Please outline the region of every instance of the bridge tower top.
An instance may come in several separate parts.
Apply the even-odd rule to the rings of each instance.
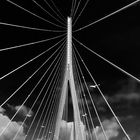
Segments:
[[[71,17],[68,17],[67,20],[67,66],[68,70],[71,64],[72,66],[72,21]]]

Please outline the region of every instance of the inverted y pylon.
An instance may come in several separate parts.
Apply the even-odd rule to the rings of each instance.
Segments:
[[[85,140],[84,135],[82,131],[81,124],[80,112],[78,104],[78,100],[77,98],[75,85],[73,73],[72,58],[72,19],[69,17],[68,16],[67,23],[67,60],[65,70],[64,79],[61,94],[59,106],[58,111],[58,115],[57,117],[55,131],[54,136],[54,140],[59,140],[59,137],[61,125],[62,119],[64,108],[64,107],[66,100],[68,84],[69,82],[71,92],[72,102],[74,114],[74,125],[75,129],[72,129],[76,132],[72,132],[73,136],[71,136],[70,140]]]

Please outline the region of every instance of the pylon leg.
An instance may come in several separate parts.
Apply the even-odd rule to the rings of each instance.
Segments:
[[[65,103],[66,99],[66,95],[68,84],[68,75],[66,71],[63,84],[61,93],[60,102],[58,110],[58,112],[56,124],[54,136],[54,140],[59,140],[59,137],[61,125],[62,119],[64,108]]]

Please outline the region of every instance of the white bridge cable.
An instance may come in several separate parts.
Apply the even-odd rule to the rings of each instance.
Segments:
[[[72,48],[72,66],[73,64],[72,69],[73,67],[74,82],[76,87],[76,91],[78,100],[79,100],[81,101],[77,104],[80,104],[82,115],[84,114],[85,110],[84,102],[80,92],[82,92],[82,91],[79,78],[78,74],[77,70],[78,71],[75,58],[74,50]],[[87,117],[85,117],[81,118],[85,121],[83,122],[86,123],[86,119],[83,119]],[[73,43],[72,46],[74,45]]]
[[[61,85],[59,87],[61,88],[59,92],[59,100],[58,98],[59,102],[57,103],[59,103],[56,107],[55,109],[56,111],[55,120],[52,126],[53,126],[52,133],[53,131],[52,135],[53,139],[56,139],[57,135],[55,135],[55,128],[57,123],[57,119],[59,112],[59,107],[60,105],[59,104],[61,104],[61,96],[62,92],[61,94],[62,90],[63,82],[62,81],[64,81],[64,73],[65,73],[63,70],[61,78],[60,82],[61,81]],[[64,106],[63,110],[63,116],[64,116],[66,112],[65,111],[67,110],[64,110],[65,108]],[[62,117],[59,123],[61,127],[61,120],[64,118]],[[49,134],[49,133],[48,129],[49,130],[48,128],[46,132],[48,132],[45,134]],[[64,70],[66,68],[66,65],[61,64],[65,67]],[[65,58],[64,64],[66,61],[66,60]],[[58,136],[60,134],[59,132]],[[66,99],[65,102],[67,101]],[[66,54],[65,57],[66,58]],[[66,49],[67,49],[67,48],[66,47]],[[66,84],[66,86],[67,86],[67,85]],[[47,136],[48,138],[48,135]]]
[[[93,130],[93,131],[95,135],[96,140],[98,140],[97,133],[96,132],[94,123],[92,119],[91,112],[89,108],[88,104],[84,90],[84,89],[81,78],[80,79],[80,74],[83,76],[83,74],[79,64],[78,59],[74,50],[73,52],[75,60],[75,63],[78,63],[74,66],[76,66],[77,74],[77,75],[79,79],[81,90],[82,93],[80,94],[84,93],[82,98],[82,95],[81,96],[83,101],[83,105],[84,104],[84,100],[85,100],[86,105],[88,110],[89,116]],[[79,73],[78,67],[80,70],[80,71]],[[85,86],[85,81],[84,84]],[[75,48],[75,45],[74,46]],[[83,98],[84,97],[84,98],[83,100]]]
[[[72,20],[73,19],[74,21],[75,15],[76,15],[78,10],[81,3],[81,0],[79,0],[79,1],[73,14]]]
[[[60,19],[65,23],[66,23],[66,19],[65,18],[60,16],[57,12],[58,11],[55,11],[49,3],[45,0],[44,1],[55,14],[58,18],[59,16],[59,20]]]
[[[55,97],[54,94],[52,94],[53,92],[53,88],[56,88],[53,86],[56,86],[56,82],[58,79],[59,72],[57,72],[57,76],[56,76],[56,72],[55,75],[56,77],[58,77],[54,79],[54,76],[53,79],[54,80],[55,80],[53,84],[51,85],[52,87],[51,88],[50,95],[52,95],[50,98],[47,98],[47,102],[48,100],[49,102],[50,103],[46,102],[42,112],[40,118],[38,122],[35,130],[32,136],[31,140],[34,140],[35,136],[35,135],[37,132],[37,130],[41,122],[41,119],[44,118],[45,118],[47,114],[48,116],[46,117],[49,117],[50,116],[50,112],[49,114],[48,111],[51,107],[49,106],[53,104],[51,103],[55,101],[54,100],[53,98]],[[37,136],[38,139],[41,134],[41,129],[43,128],[40,128],[40,130]],[[45,115],[45,117],[43,115],[44,112],[46,108],[46,105],[47,107],[48,105],[47,110]],[[47,123],[46,125],[48,125]]]
[[[83,120],[83,123],[86,124],[87,123],[88,124],[88,128],[89,128],[89,124],[86,116],[84,117],[83,118],[83,113],[84,115],[86,111],[85,110],[84,102],[82,98],[81,93],[78,93],[82,91],[77,91],[77,94],[77,96],[80,101],[79,104],[78,102],[81,112],[81,120]],[[75,76],[76,83],[75,84],[77,90],[78,90],[79,86],[80,88],[80,83],[78,77]],[[77,74],[77,72],[73,72],[76,74]],[[74,66],[75,68],[75,63]]]
[[[72,16],[74,5],[75,0],[72,0],[70,12],[70,17],[72,17]]]
[[[0,52],[10,50],[19,48],[27,46],[31,46],[32,45],[41,43],[45,42],[59,38],[67,34],[64,34],[50,38],[42,40],[29,43],[24,44],[11,47],[0,49]]]
[[[56,110],[51,112],[51,117],[54,113],[56,113],[53,118],[52,117],[49,118],[52,118],[51,120],[54,119],[55,120],[56,119],[57,120],[56,116],[57,118],[58,109],[60,100],[60,96],[59,98],[61,91],[62,90],[58,89],[57,94],[57,102],[56,101],[53,103],[58,103],[59,104],[55,105],[55,109],[53,106],[53,110]],[[63,73],[61,70],[60,74],[59,78],[60,76],[59,81],[64,81],[63,80],[63,75],[62,77]],[[61,63],[60,67],[63,67],[63,65],[65,61],[66,51],[65,52],[65,53],[63,57],[64,61],[63,59],[63,63]],[[50,117],[48,117],[46,123],[46,128],[48,123],[48,126],[50,126],[51,122],[48,118]],[[48,133],[49,135],[49,128],[47,128],[46,131],[46,137]],[[60,87],[63,85],[59,83],[61,82],[59,82],[57,86],[57,87],[61,88]],[[53,122],[52,126],[51,124],[51,129],[54,124],[55,127],[55,123],[57,122]],[[43,134],[44,136],[45,134],[45,128]],[[62,69],[63,68],[59,69],[62,70]],[[47,111],[46,114],[47,116]],[[51,108],[50,110],[52,110]],[[53,132],[53,129],[52,130]]]
[[[45,127],[43,131],[42,136],[39,135],[41,135],[41,131],[39,131],[39,133],[37,137],[38,138],[44,138],[45,132],[46,131],[45,128],[46,130],[48,126],[49,127],[52,123],[53,125],[52,121],[53,117],[52,115],[54,115],[55,118],[54,112],[55,113],[53,104],[59,101],[57,101],[58,99],[58,95],[60,94],[56,93],[55,94],[54,96],[54,91],[56,91],[56,89],[59,83],[57,82],[60,82],[59,76],[60,74],[59,72],[56,79],[58,80],[55,81],[56,83],[55,89],[54,89],[52,93],[53,93],[53,96],[50,100],[54,99],[52,100],[54,101],[50,101],[46,112],[43,120],[42,125],[45,126]],[[51,112],[48,113],[48,109],[50,109]],[[49,130],[48,134],[50,132],[52,131],[49,129],[48,129]],[[47,120],[45,124],[45,122],[47,116]],[[45,108],[47,105],[48,104],[45,104]],[[51,108],[50,106],[51,104]]]
[[[1,131],[0,136],[4,133],[11,123],[15,117],[19,112],[28,99],[29,99],[33,92],[36,88],[36,86],[35,86],[27,97],[19,108],[10,120],[7,124],[5,128]],[[21,89],[22,86],[26,83],[27,83],[28,79],[29,80],[42,68],[48,61],[61,47],[61,46],[47,59],[34,73],[22,84],[16,91],[20,89]],[[2,106],[1,104],[0,108]],[[14,91],[14,93],[15,93],[15,92]]]
[[[73,27],[75,25],[82,14],[88,4],[90,0],[87,0],[84,6],[79,14],[75,20],[73,24]]]
[[[22,123],[16,135],[13,140],[15,140],[17,135],[20,131],[21,128],[24,124],[27,118],[27,116]],[[35,103],[34,101],[34,106],[35,104],[37,101],[37,99]],[[43,126],[42,124],[41,128]],[[33,105],[32,108],[34,107]],[[38,96],[37,98],[39,98]],[[40,91],[40,93],[41,93],[41,92]],[[46,96],[45,95],[45,97],[46,97]],[[46,103],[47,105],[47,102]],[[42,117],[42,116],[41,115],[41,117]],[[32,126],[31,125],[31,127],[32,127]],[[38,137],[37,136],[37,138],[38,138]]]
[[[55,74],[56,76],[56,71],[58,70],[56,70],[54,75],[50,83],[48,88],[47,89],[43,98],[40,104],[34,117],[27,132],[27,136],[28,135],[32,127],[39,112],[39,110],[40,110],[43,103],[47,95],[48,94],[49,94],[47,100],[45,104],[45,108],[50,98],[51,94],[52,93],[48,93],[48,91],[53,81]],[[40,91],[41,93],[44,89],[48,81],[48,80],[53,73],[56,68],[56,66],[59,64],[57,63],[61,60],[58,60],[53,69],[51,73],[47,79],[47,80],[44,85],[41,91]],[[38,128],[36,127],[35,131],[38,131],[36,129]],[[32,135],[32,137],[33,137],[33,136]]]
[[[41,103],[33,119],[27,132],[27,136],[35,120],[40,109],[42,104],[43,104],[43,100],[44,100],[45,100],[45,98],[49,89],[49,87],[48,87],[46,92],[45,93],[44,97],[42,101],[41,102]],[[44,85],[40,92],[39,91],[39,95],[36,100],[38,100],[38,99],[42,93],[46,85],[49,80],[55,69],[58,64],[59,61],[58,60],[54,67],[49,76],[47,79],[47,80]],[[47,71],[50,69],[60,54],[58,54],[52,63],[49,67]],[[49,93],[48,98],[51,96]],[[53,80],[52,78],[51,82],[52,84],[52,80]],[[62,46],[62,45],[61,44],[61,46]],[[48,102],[48,101],[47,100],[47,102]]]
[[[48,106],[44,119],[42,124],[45,124],[45,128],[42,134],[42,138],[43,137],[45,136],[47,139],[47,135],[53,134],[52,129],[53,131],[53,127],[52,126],[56,123],[53,121],[52,123],[52,120],[55,120],[55,119],[57,115],[56,116],[57,110],[55,109],[57,109],[59,102],[58,103],[59,99],[59,94],[57,90],[57,92],[56,91],[58,87],[60,80],[61,82],[60,78],[61,74],[60,76],[60,70],[62,69],[59,69],[59,73],[58,73],[59,75],[57,77],[56,84],[55,88],[52,93],[53,93],[56,92],[55,94],[51,100],[51,101]],[[55,103],[58,105],[53,104]],[[50,106],[51,104],[51,108]],[[47,116],[47,120],[46,118]],[[45,121],[46,119],[46,123]],[[46,132],[46,136],[45,134]]]
[[[45,106],[44,106],[41,114],[37,124],[36,127],[36,128],[32,136],[31,140],[34,140],[35,135],[37,132],[37,130],[39,126],[43,116],[44,110],[45,112],[46,106],[47,108],[47,109],[46,113],[48,114],[48,109],[50,108],[50,104],[52,100],[54,95],[52,94],[53,92],[52,91],[53,89],[56,85],[55,86],[56,80],[55,80],[57,76],[58,78],[58,74],[61,72],[57,72],[60,70],[60,67],[59,67],[61,63],[62,59],[63,61],[62,57],[63,59],[64,49],[61,55],[61,56],[58,61],[60,63],[56,65],[55,66],[54,68],[55,72],[56,73],[54,73],[50,83],[46,91],[44,96],[38,109],[36,113],[36,116],[34,117],[36,117],[42,105],[45,100],[47,94],[49,90],[50,86],[52,86],[50,92],[48,93],[50,93],[45,104]],[[45,87],[47,82],[48,82],[47,80],[43,88],[42,87],[42,91]],[[38,138],[39,138],[41,131],[39,131],[39,133],[37,137]],[[47,107],[47,106],[47,104],[49,106]],[[53,85],[52,83],[53,81]],[[49,104],[48,102],[49,100]],[[57,69],[56,67],[57,66]]]
[[[61,24],[65,26],[66,24],[62,22],[57,18],[55,17],[50,13],[43,7],[36,1],[35,0],[31,0],[39,7],[41,7],[39,8],[43,10],[43,11],[54,19]]]
[[[49,76],[43,87],[39,93],[37,97],[29,111],[30,112],[32,110],[40,96],[41,96],[42,92],[43,91],[45,87],[47,82],[48,82],[49,77],[50,78]],[[38,82],[37,85],[39,85],[39,84],[42,80],[48,71],[51,67],[53,63],[54,63],[56,59],[55,59],[50,66],[45,72],[41,78]],[[29,116],[26,116],[20,127],[13,140],[15,140],[17,135],[20,131],[20,130],[24,124],[28,117]],[[58,63],[60,60],[58,60],[55,65],[50,75],[52,75],[52,73],[55,69],[55,67]],[[57,57],[56,58],[61,54],[59,53]],[[46,96],[45,94],[45,96],[44,99]],[[60,58],[59,57],[59,59],[60,59]],[[47,94],[47,93],[46,92],[46,94]]]
[[[118,13],[136,4],[140,2],[140,0],[135,0],[135,1],[117,10],[99,19],[89,24],[78,29],[73,32],[76,32],[82,30],[91,26],[95,25],[95,24],[100,22]]]
[[[38,58],[43,55],[50,50],[57,46],[60,42],[64,40],[66,38],[64,38],[58,42],[54,45],[52,46],[48,49],[36,56],[25,63],[21,65],[13,70],[6,74],[1,77],[0,76],[0,80],[4,79],[5,78],[11,74],[15,72],[21,68],[32,62]]]
[[[64,30],[55,30],[45,29],[32,27],[21,25],[13,24],[4,22],[0,22],[0,25],[9,26],[19,28],[31,30],[41,31],[46,32],[67,32]]]
[[[65,27],[61,26],[50,21],[45,19],[42,17],[34,13],[19,5],[15,3],[10,0],[5,0],[15,6],[28,13],[34,16],[35,17],[36,17],[41,20],[53,25],[57,27],[64,28],[65,30]]]
[[[84,82],[86,88],[88,92],[88,94],[90,98],[92,104],[97,117],[103,132],[105,139],[105,140],[109,140],[107,136],[103,125],[100,118],[99,114],[97,110],[97,108],[93,100],[90,92],[85,79],[81,68],[78,60],[77,61],[80,72],[82,76],[82,78]],[[76,47],[73,48],[77,51],[76,52],[78,55],[82,63],[84,63],[84,62],[81,56],[76,48]],[[84,66],[85,66],[85,65],[84,64]]]
[[[66,20],[62,13],[61,13],[59,9],[56,5],[53,0],[50,0],[53,5],[57,11],[61,16],[64,20]],[[47,0],[45,0],[45,1],[46,1]]]
[[[50,137],[48,135],[53,134],[52,130],[53,132],[53,127],[51,126],[53,126],[55,122],[52,122],[52,120],[54,120],[56,116],[56,114],[53,114],[57,112],[57,110],[56,110],[58,106],[59,105],[54,106],[55,105],[53,104],[57,102],[58,104],[59,95],[57,92],[54,97],[55,98],[52,103],[53,105],[53,106],[51,106],[50,110],[52,111],[48,113],[50,114],[47,116],[47,115],[48,109],[45,115],[44,121],[44,123],[46,119],[45,128],[43,132],[42,137],[46,136],[44,137],[46,138]],[[58,82],[57,80],[57,84],[60,84]],[[60,81],[59,78],[58,80]],[[49,105],[50,107],[50,104]],[[46,118],[47,117],[47,120]]]
[[[48,81],[48,80],[52,74],[55,69],[55,68],[59,61],[59,58],[55,65],[53,69],[50,74],[50,75],[47,80],[43,87],[39,93],[33,104],[28,112],[30,112],[34,107],[42,93],[43,89],[45,88],[46,84]],[[59,52],[59,53],[53,61],[49,67],[48,69],[47,67],[47,69],[40,79],[39,80],[37,84],[36,83],[36,88],[38,86],[47,73],[52,66],[53,65],[60,54],[62,52]],[[29,116],[26,116],[20,127],[15,136],[13,140],[15,140],[16,136],[17,136],[21,129],[28,117]]]
[[[113,110],[110,105],[103,93],[100,88],[98,84],[93,77],[91,73],[85,63],[81,56],[76,48],[75,49],[78,55],[81,60],[81,61],[86,69],[88,73],[92,79],[96,86],[102,97],[109,108],[114,117],[122,130],[125,135],[127,139],[127,140],[131,140],[129,136],[123,127],[121,123]]]
[[[73,13],[75,12],[75,9],[77,2],[76,0],[72,0],[71,10],[70,17],[73,17]]]
[[[0,106],[1,107],[11,99],[23,86],[36,74],[48,61],[56,54],[61,47],[61,46],[58,48],[57,49],[44,63],[30,76],[28,76],[30,77],[26,79],[26,81],[21,84],[17,90],[12,93],[12,95],[7,98]]]
[[[89,125],[89,121],[88,121],[87,114],[85,110],[85,103],[86,103],[86,106],[88,110],[89,117],[91,122],[93,121],[91,117],[91,114],[89,109],[88,103],[87,104],[86,95],[84,94],[84,89],[83,89],[83,86],[82,83],[79,84],[80,88],[82,88],[82,90],[81,93],[80,93],[81,95],[80,96],[81,96],[81,101],[82,101],[82,104],[84,109],[83,115],[85,115],[85,116],[83,116],[86,119],[87,125],[88,126],[88,133],[90,133],[90,137],[91,137],[91,139],[93,139],[93,135],[92,135],[92,132],[91,132],[90,125]],[[84,96],[84,100],[82,96]],[[95,133],[95,137],[96,137],[96,133]],[[92,126],[95,126],[92,124]],[[96,140],[99,140],[96,138]],[[81,80],[79,82],[81,82]],[[82,94],[83,93],[83,95]],[[85,100],[85,102],[84,101]],[[78,75],[79,76],[79,75]],[[80,78],[80,77],[79,78]]]
[[[94,123],[92,119],[91,112],[89,108],[89,107],[86,97],[84,90],[84,89],[80,75],[81,72],[81,75],[82,75],[81,71],[82,72],[81,70],[79,73],[78,67],[80,70],[80,67],[77,56],[76,55],[74,49],[73,52],[74,58],[76,73],[78,74],[76,74],[79,80],[80,85],[79,83],[80,86],[79,86],[81,89],[81,94],[83,93],[83,95],[81,95],[81,96],[82,102],[84,109],[84,111],[86,114],[85,109],[85,105],[86,102],[87,111],[88,109],[89,116],[93,130],[96,140],[98,140],[97,133],[96,132]],[[90,137],[93,139],[93,136]],[[86,118],[87,120],[87,116],[85,116]],[[73,46],[75,46],[74,43]],[[84,101],[85,99],[85,104]],[[84,100],[83,98],[84,96]],[[88,120],[87,121],[88,123]]]
[[[75,73],[74,77],[76,78],[76,82],[78,82],[78,89],[77,94],[80,100],[80,103],[78,104],[81,104],[81,110],[83,119],[82,117],[83,121],[84,119],[84,124],[88,123],[87,124],[87,128],[89,133],[90,131],[90,136],[92,139],[92,135],[90,130],[91,130],[89,125],[89,121],[88,120],[86,111],[85,106],[84,100],[83,97],[84,96],[85,97],[84,89],[82,84],[79,72],[77,66],[76,61],[76,57],[74,51],[73,52],[73,57],[74,55],[73,59],[74,57],[73,62],[74,60],[73,67],[75,72],[73,73]],[[92,121],[92,120],[90,117],[91,121]],[[83,95],[82,94],[83,92]],[[87,107],[88,109],[88,106]],[[89,113],[90,115],[90,112]]]
[[[122,72],[128,76],[134,79],[138,82],[140,82],[140,79],[139,79],[126,71],[113,63],[102,56],[97,53],[86,46],[75,38],[73,37],[75,41],[76,39],[76,43],[77,42],[82,46],[98,57],[100,58],[109,64]]]

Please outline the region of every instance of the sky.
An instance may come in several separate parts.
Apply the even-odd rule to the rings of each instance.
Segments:
[[[137,4],[94,25],[77,32],[73,32],[73,36],[89,48],[128,72],[138,78],[140,77],[140,67],[138,62],[140,58],[139,51],[139,47],[140,43],[139,38],[140,33],[139,18],[140,9],[139,4]],[[132,139],[133,140],[139,140],[140,136],[139,134],[140,130],[140,111],[139,107],[140,103],[140,83],[129,77],[93,54],[77,43],[73,40],[84,61],[95,79],[100,85],[100,87],[108,101],[124,127]],[[0,61],[1,65],[0,72],[0,77],[4,75],[29,60],[59,41],[59,38],[52,41],[35,45],[27,46],[16,50],[16,49],[0,52]],[[55,30],[61,30],[61,28],[51,25],[16,7],[10,3],[4,0],[1,0],[0,9],[0,22],[8,23],[39,28]],[[90,0],[77,22],[73,28],[74,31],[99,19],[134,1],[132,0],[120,0],[110,1],[112,0],[104,1],[101,0],[95,1]],[[52,33],[28,30],[6,26],[0,24],[0,31],[1,35],[0,42],[0,49],[41,40],[59,35],[62,33]],[[109,110],[96,88],[89,87],[90,85],[94,85],[94,83],[82,64],[81,62],[80,62],[85,78],[99,111],[102,116],[102,121],[111,140],[125,140],[121,130]],[[45,55],[40,60],[36,60],[26,67],[15,73],[6,77],[0,81],[1,104],[32,74],[34,70],[40,66],[44,60],[50,56],[50,54],[54,52],[55,49]],[[28,101],[23,108],[20,109],[20,113],[18,115],[12,122],[11,128],[9,127],[6,135],[2,137],[2,140],[9,140],[17,130],[21,125],[20,139],[24,138],[30,123],[34,116],[41,101],[41,97],[35,107],[28,113],[36,96],[37,96],[41,86],[35,91],[33,98]],[[29,84],[19,91],[17,95],[14,97],[0,109],[0,124],[4,126],[6,125],[8,120],[12,118],[13,115],[28,95],[33,87],[45,70],[41,71],[36,77],[29,82]],[[12,0],[12,1],[45,18],[51,21],[55,21],[48,16],[30,0],[19,1],[17,0]],[[62,0],[60,1],[54,0],[54,2],[66,19],[70,14],[71,0]],[[77,17],[85,3],[85,0],[81,0],[81,4],[75,17]],[[38,1],[44,8],[49,9],[44,1],[38,0]],[[25,116],[29,116],[24,126],[21,126],[22,121]],[[101,128],[97,124],[96,130],[102,138]],[[88,103],[92,111],[94,112],[90,99]],[[96,123],[96,118],[93,113],[92,115]],[[37,123],[39,116],[38,115],[35,123]],[[13,126],[16,131],[11,131]],[[76,18],[72,19],[74,23]],[[67,125],[74,125],[71,123]],[[47,1],[51,3],[51,0]],[[50,61],[47,66],[51,63]],[[0,131],[2,130],[0,126]],[[110,132],[110,130],[114,131]]]

